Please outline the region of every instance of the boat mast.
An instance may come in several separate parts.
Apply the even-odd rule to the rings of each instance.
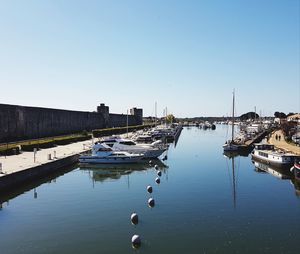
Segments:
[[[127,110],[127,115],[126,122],[126,126],[127,128],[126,127],[127,131],[127,139],[128,137],[128,108]]]
[[[166,106],[165,115],[166,113],[165,118],[165,126],[167,126],[167,108]]]
[[[157,120],[157,102],[155,102],[155,126],[156,128]]]
[[[234,139],[234,115],[235,101],[235,91],[233,91],[233,101],[232,116],[232,142]]]

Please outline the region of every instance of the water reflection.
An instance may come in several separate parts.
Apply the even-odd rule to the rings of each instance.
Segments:
[[[251,152],[248,150],[244,150],[240,151],[224,151],[223,154],[225,157],[229,158],[241,156],[244,157],[248,157]]]
[[[230,179],[230,183],[232,188],[233,202],[234,208],[236,208],[237,194],[237,187],[236,170],[237,170],[236,159],[239,155],[239,153],[237,152],[225,152],[223,153],[224,157],[228,159],[227,163],[227,167],[228,173]]]
[[[252,159],[252,163],[254,164],[256,172],[261,173],[268,173],[278,178],[283,180],[286,179],[291,179],[293,178],[293,174],[290,172],[289,167],[277,167],[271,166],[268,164],[263,163],[254,159]]]
[[[36,199],[38,198],[37,186],[38,187],[46,183],[55,183],[56,179],[73,170],[77,167],[77,165],[73,165],[75,166],[68,167],[63,170],[53,172],[52,174],[46,175],[35,180],[30,181],[6,191],[0,193],[0,211],[2,207],[3,209],[3,205],[5,202],[6,206],[9,204],[9,200],[13,199],[18,196],[22,194],[30,191],[33,190],[33,198]]]
[[[160,160],[158,159],[157,159],[152,161],[151,165],[147,160],[143,163],[129,164],[103,164],[85,165],[81,165],[80,168],[82,170],[86,170],[90,173],[93,180],[99,182],[103,182],[107,180],[116,180],[120,179],[122,175],[128,175],[135,171],[145,171],[154,167],[156,164],[160,170],[164,172],[166,172],[168,166]]]
[[[268,164],[264,163],[261,162],[254,159],[252,159],[252,163],[253,163],[255,167],[255,171],[258,173],[267,173],[279,179],[284,180],[290,180],[291,183],[294,187],[296,196],[300,197],[300,179],[295,176],[294,172],[291,172],[290,167],[283,166],[279,167],[272,166]]]

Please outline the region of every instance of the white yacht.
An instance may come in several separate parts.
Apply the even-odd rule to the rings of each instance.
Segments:
[[[286,166],[290,166],[294,163],[295,159],[299,158],[299,156],[294,155],[294,154],[282,152],[283,151],[278,151],[274,149],[274,145],[266,144],[255,144],[255,147],[251,154],[253,159],[259,160],[267,163],[274,166],[280,166],[278,167]]]
[[[135,163],[141,161],[141,159],[145,156],[142,154],[137,154],[129,153],[125,151],[115,151],[110,147],[104,144],[96,143],[92,148],[92,154],[90,155],[83,155],[79,157],[79,161],[80,163],[93,164],[116,164],[131,163]]]
[[[105,144],[112,148],[113,150],[118,151],[125,151],[131,153],[142,153],[144,156],[144,158],[156,158],[163,154],[167,149],[169,147],[165,145],[160,141],[156,141],[150,144],[138,144],[133,141],[129,139],[125,139],[118,137],[109,137],[109,138],[102,139],[101,144]]]

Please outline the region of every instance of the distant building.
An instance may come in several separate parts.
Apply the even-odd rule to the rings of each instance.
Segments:
[[[298,113],[287,117],[287,121],[291,121],[300,122],[300,113]]]

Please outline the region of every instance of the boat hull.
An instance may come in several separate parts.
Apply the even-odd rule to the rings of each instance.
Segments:
[[[81,163],[88,164],[124,164],[137,163],[141,161],[143,157],[143,156],[122,157],[119,158],[115,157],[110,157],[112,158],[107,157],[89,156],[82,156],[79,158],[79,162]]]
[[[253,153],[251,155],[254,160],[265,163],[266,164],[276,167],[283,168],[289,167],[289,166],[293,165],[294,161],[291,159],[288,161],[277,161],[273,160],[268,157],[268,158],[257,155]]]

